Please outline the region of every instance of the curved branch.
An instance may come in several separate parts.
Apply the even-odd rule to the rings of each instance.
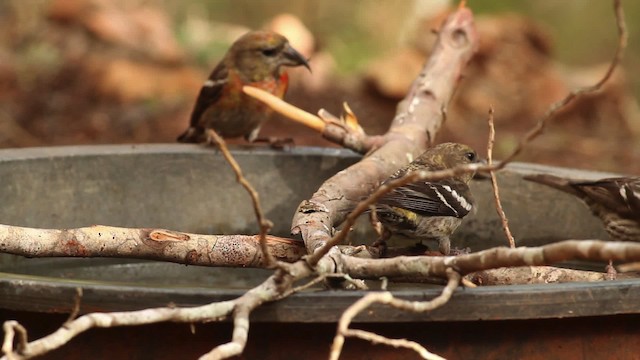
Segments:
[[[44,337],[25,344],[14,351],[11,346],[3,347],[5,354],[0,360],[17,359],[28,359],[43,354],[60,347],[76,336],[92,328],[106,328],[120,326],[131,326],[156,323],[165,321],[184,322],[189,323],[210,320],[215,320],[227,316],[233,309],[236,301],[225,301],[192,308],[154,308],[137,311],[104,313],[90,313],[68,322],[54,332]],[[18,330],[18,323],[13,321],[12,326]],[[7,328],[9,322],[5,322]],[[5,344],[7,339],[5,335]]]
[[[375,303],[380,303],[389,305],[393,307],[408,311],[419,312],[431,311],[447,303],[460,283],[461,276],[450,268],[447,273],[448,275],[448,283],[443,289],[441,294],[435,298],[429,301],[406,301],[394,297],[391,292],[373,292],[366,295],[357,301],[344,311],[340,319],[337,332],[331,347],[330,360],[338,360],[344,343],[345,337],[355,337],[375,343],[380,343],[398,348],[399,347],[411,349],[418,353],[423,359],[438,360],[442,360],[443,358],[430,352],[418,343],[403,339],[390,339],[380,335],[367,331],[361,330],[349,329],[349,326],[355,316],[362,312]]]

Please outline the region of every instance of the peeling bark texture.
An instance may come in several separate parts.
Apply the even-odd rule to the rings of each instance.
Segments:
[[[244,267],[265,267],[265,260],[261,253],[258,235],[204,235],[185,233],[161,229],[137,229],[102,226],[98,225],[82,228],[60,230],[48,229],[37,229],[0,225],[0,252],[31,257],[98,257],[133,258],[166,261],[190,265],[229,267],[237,266]],[[267,236],[268,249],[275,258],[287,262],[293,262],[301,258],[305,252],[304,246],[300,241],[272,236]]]
[[[590,282],[607,280],[607,274],[602,272],[586,271],[548,266],[525,266],[527,267],[501,268],[476,272],[468,275],[467,278],[477,285],[506,285],[529,284],[566,283],[567,282]],[[618,278],[634,278],[637,277],[624,274],[619,274]]]
[[[443,114],[462,72],[478,45],[478,40],[471,11],[463,6],[449,16],[440,30],[438,40],[429,59],[404,100],[399,103],[395,117],[388,132],[384,135],[382,145],[358,163],[328,179],[310,199],[302,202],[293,218],[292,225],[292,234],[302,234],[308,252],[312,253],[332,237],[334,227],[340,224],[354,203],[370,193],[385,179],[396,170],[411,161],[433,143],[435,137],[444,120]]]
[[[470,274],[479,271],[507,267],[530,266],[543,266],[570,260],[584,260],[625,262],[632,261],[640,257],[640,244],[628,242],[610,242],[598,240],[568,240],[533,248],[521,247],[513,249],[505,247],[495,248],[469,254],[454,256],[435,257],[419,256],[402,256],[385,259],[363,259],[349,256],[333,257],[337,267],[342,273],[347,274],[353,278],[368,279],[375,279],[385,277],[390,280],[433,277],[440,278],[446,278],[447,269],[452,268],[462,275]],[[586,279],[576,279],[581,282]]]

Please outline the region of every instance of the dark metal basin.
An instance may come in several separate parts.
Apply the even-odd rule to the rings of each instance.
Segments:
[[[257,229],[249,199],[220,154],[214,150],[192,145],[166,144],[65,147],[0,150],[0,223],[41,228],[67,228],[98,224],[131,227],[158,227],[198,233],[255,233]],[[94,259],[29,259],[5,254],[0,256],[0,310],[0,315],[10,317],[33,313],[68,312],[72,305],[76,287],[83,287],[82,312],[137,309],[170,304],[189,306],[236,297],[268,276],[270,272],[257,269],[208,268],[134,260]],[[445,307],[426,314],[413,314],[377,307],[357,318],[357,322],[397,324],[430,321],[444,322],[559,318],[638,314],[640,310],[640,282],[627,280],[592,284],[584,283],[538,286],[500,286],[459,290]],[[267,217],[275,223],[274,234],[288,237],[291,218],[300,201],[310,196],[325,179],[358,160],[359,156],[345,150],[310,148],[275,151],[264,148],[235,148],[234,154],[249,179],[259,191]],[[502,198],[512,231],[521,245],[536,245],[567,238],[607,238],[603,228],[576,199],[521,179],[521,173],[543,171],[595,179],[610,175],[525,164],[515,164],[499,174]],[[344,309],[362,295],[358,292],[323,291],[315,289],[263,307],[252,315],[252,321],[271,323],[334,323]],[[477,180],[471,186],[479,205],[476,213],[468,217],[457,233],[453,245],[477,250],[506,244],[494,207],[489,181]],[[396,286],[396,292],[406,298],[420,300],[436,296],[439,290],[426,286]],[[373,238],[367,226],[359,226],[355,237],[367,242]]]

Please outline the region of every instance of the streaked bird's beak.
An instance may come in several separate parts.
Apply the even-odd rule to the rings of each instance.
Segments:
[[[282,53],[283,57],[284,57],[285,61],[282,65],[293,66],[297,66],[304,65],[311,73],[311,69],[307,60],[305,57],[288,44],[287,44],[285,48]]]
[[[473,178],[476,179],[482,179],[482,180],[491,178],[489,173],[487,172],[476,172]],[[488,160],[485,158],[478,158],[477,164],[478,163],[483,165],[487,165],[488,164]]]

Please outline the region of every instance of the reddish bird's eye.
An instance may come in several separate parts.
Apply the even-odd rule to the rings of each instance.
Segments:
[[[262,50],[262,54],[266,56],[271,57],[275,56],[277,53],[277,48],[269,48],[271,49],[266,49]]]

